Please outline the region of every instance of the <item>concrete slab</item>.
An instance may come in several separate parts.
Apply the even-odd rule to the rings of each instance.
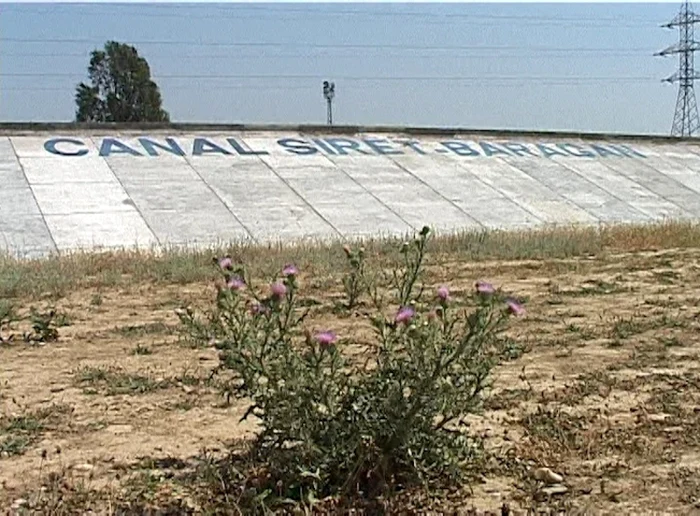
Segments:
[[[45,215],[46,223],[59,251],[70,251],[87,249],[150,248],[159,243],[139,213],[132,209],[128,211],[120,212],[49,214]]]
[[[81,213],[129,212],[133,210],[133,204],[126,192],[119,183],[75,183],[53,184],[36,184],[31,187],[44,214],[49,215]]]
[[[34,257],[54,253],[57,249],[43,217],[36,214],[15,214],[11,219],[0,215],[0,251],[20,257]]]
[[[105,161],[117,179],[125,186],[156,183],[195,181],[202,180],[186,159],[166,156],[157,159],[141,158],[142,159],[121,156],[115,157],[109,156]]]
[[[344,172],[395,213],[404,221],[415,229],[420,230],[425,221],[433,218],[438,220],[433,226],[437,229],[450,229],[455,227],[476,228],[482,227],[478,222],[427,185],[392,162],[370,168],[359,163],[343,163],[341,168]],[[435,215],[439,213],[439,219]]]
[[[12,188],[28,187],[28,183],[25,175],[14,152],[14,150],[10,142],[9,138],[0,138],[0,187],[13,189]]]
[[[700,219],[700,145],[597,139],[556,136],[540,137],[528,134],[493,137],[466,133],[417,137],[407,134],[377,131],[351,134],[273,130],[238,131],[114,130],[95,131],[34,132],[0,137],[0,243],[1,249],[43,253],[90,247],[120,247],[164,245],[206,245],[251,239],[258,242],[347,238],[406,234],[427,224],[444,232],[489,228],[514,229],[553,225],[641,222],[669,218]]]
[[[455,163],[441,156],[434,158],[437,166],[430,169],[425,167],[420,158],[410,156],[398,156],[393,159],[413,176],[428,186],[446,200],[454,205],[485,228],[519,228],[530,227],[543,223],[540,219],[530,212],[475,176],[469,176],[459,163]]]
[[[26,177],[19,164],[14,165],[6,163],[0,163],[0,187],[9,189],[20,188],[29,186]]]
[[[164,181],[156,183],[129,184],[125,189],[131,199],[140,210],[177,210],[184,212],[201,209],[215,210],[224,208],[223,203],[206,183],[201,180],[175,182],[171,181]]]
[[[28,181],[32,185],[54,185],[68,183],[108,183],[119,184],[116,177],[103,158],[88,156],[72,158],[53,157],[20,157],[19,161],[24,171]]]
[[[663,171],[669,169],[669,164],[662,159],[650,158],[641,163],[635,163],[633,167],[628,163],[621,161],[607,161],[606,165],[619,174],[631,180],[664,199],[674,204],[689,214],[695,217],[700,216],[700,203],[698,203],[698,193],[687,187]]]
[[[577,162],[575,168],[569,163],[560,163],[599,187],[612,193],[628,205],[654,219],[681,218],[687,218],[689,213],[671,202],[664,199],[632,180],[619,174],[602,162],[590,160]]]
[[[283,167],[276,168],[277,174],[330,224],[344,236],[364,234],[378,225],[390,232],[398,231],[402,233],[411,230],[410,226],[398,216],[340,169],[326,166],[327,167],[307,167],[290,169]],[[361,210],[356,209],[361,206]]]
[[[2,187],[2,199],[0,203],[0,220],[4,220],[10,222],[15,217],[21,215],[27,215],[42,216],[32,191],[28,185],[21,187]]]
[[[644,147],[643,150],[648,157],[644,162],[648,162],[653,166],[661,173],[671,178],[685,187],[696,193],[700,193],[700,151],[694,151],[683,146],[676,147],[668,146],[648,147]]]
[[[35,157],[44,158],[49,156],[53,156],[47,148],[66,156],[79,154],[85,151],[91,155],[98,155],[99,149],[97,149],[88,135],[65,134],[61,135],[57,134],[50,135],[24,136],[10,137],[9,139],[13,147],[15,155],[20,158],[30,158]]]
[[[236,164],[235,168],[216,159],[212,164],[198,163],[197,168],[202,177],[229,209],[256,240],[274,240],[278,238],[304,238],[340,236],[337,230],[321,217],[306,200],[290,187],[279,175],[259,160]]]
[[[7,253],[20,256],[28,254],[32,256],[39,254],[48,254],[56,251],[56,247],[44,219],[41,215],[29,214],[17,214],[11,220],[0,216],[0,250]]]
[[[597,222],[596,218],[569,201],[557,192],[539,182],[519,169],[501,161],[498,159],[488,162],[472,161],[461,165],[466,171],[529,212],[545,223],[554,224],[587,223]]]
[[[236,219],[222,204],[213,209],[205,207],[193,210],[177,209],[166,209],[154,210],[146,209],[142,211],[143,218],[160,242],[178,245],[211,245],[215,243],[224,243],[250,241],[251,237]]]
[[[616,197],[614,193],[608,191],[589,181],[583,176],[577,174],[568,168],[550,160],[502,158],[510,165],[520,170],[551,190],[557,192],[572,204],[584,210],[600,221],[605,223],[622,222],[643,222],[651,220],[651,217],[637,210]]]

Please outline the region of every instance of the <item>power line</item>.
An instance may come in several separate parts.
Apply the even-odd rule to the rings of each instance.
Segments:
[[[570,77],[544,76],[486,76],[480,75],[478,76],[335,76],[336,80],[355,81],[445,81],[449,82],[460,81],[476,81],[486,79],[500,81],[537,81],[546,80],[569,81],[635,81],[654,80],[654,77],[614,76],[574,76]],[[252,74],[248,75],[234,74],[158,74],[153,78],[164,79],[246,79],[269,80],[314,80],[325,77],[322,75],[282,74]],[[84,73],[44,72],[19,72],[15,73],[0,73],[1,77],[83,77]]]
[[[283,42],[211,42],[179,40],[131,40],[126,39],[130,45],[181,45],[207,47],[235,47],[286,48],[295,47],[319,49],[381,49],[451,51],[486,50],[502,50],[506,51],[521,50],[527,50],[545,52],[587,52],[600,53],[620,51],[641,52],[650,52],[650,48],[617,48],[613,47],[593,48],[581,47],[563,48],[536,46],[529,47],[523,46],[434,46],[426,45],[422,46],[395,44],[366,44],[362,43],[350,44],[334,44]],[[93,39],[51,38],[40,39],[36,38],[11,38],[0,38],[1,42],[72,44],[104,44],[104,40]]]
[[[168,53],[149,53],[142,56],[149,58],[208,59],[221,59],[234,60],[243,59],[266,60],[300,58],[356,59],[360,60],[369,57],[377,57],[395,59],[433,59],[437,57],[446,58],[471,59],[479,59],[495,57],[499,59],[519,59],[542,58],[537,54],[516,55],[510,52],[497,54],[483,53],[479,54],[469,53],[455,53],[447,54],[443,53],[438,56],[428,53],[414,53],[401,55],[391,54],[384,54],[375,56],[359,55],[355,54],[343,55],[325,53],[315,54],[302,53],[233,55],[229,54],[190,54]],[[0,57],[74,57],[89,58],[92,51],[76,52],[0,52]],[[619,52],[606,52],[605,57],[648,57],[648,52],[631,52],[621,51]],[[570,53],[559,55],[548,55],[547,59],[573,59]],[[573,58],[601,58],[597,53],[573,56]]]
[[[352,54],[345,55],[326,53],[314,53],[254,54],[192,54],[170,53],[153,53],[149,52],[147,57],[194,59],[229,59],[248,58],[252,59],[303,58],[323,57],[345,59],[343,58],[363,59],[371,56]],[[516,55],[509,50],[508,53],[499,54],[487,53],[477,54],[460,52],[447,54],[442,53],[437,56],[433,53],[388,54],[384,53],[372,57],[393,58],[391,59],[450,57],[461,58],[481,58],[490,57],[523,59],[524,58],[539,58],[537,54]],[[6,52],[0,51],[0,56],[9,57],[90,57],[91,51],[86,50],[82,52]],[[608,50],[605,55],[612,57],[644,57],[648,56],[648,52],[622,50],[614,52]],[[580,49],[587,55],[581,57],[601,58],[597,49],[594,53],[586,53],[586,49]],[[571,58],[571,52],[560,56],[548,56],[548,58]],[[555,51],[578,51],[579,49],[551,49]],[[493,50],[507,50],[502,47],[494,47]]]
[[[455,13],[443,14],[426,12],[406,11],[381,11],[377,10],[367,11],[333,9],[333,12],[321,12],[312,10],[287,7],[281,8],[250,6],[237,6],[233,9],[211,6],[207,6],[207,10],[217,10],[219,14],[187,13],[174,13],[173,9],[192,9],[192,6],[170,5],[151,5],[140,7],[130,13],[138,16],[170,18],[174,17],[179,18],[185,16],[189,18],[214,19],[231,18],[259,18],[263,16],[276,13],[287,15],[294,13],[305,17],[310,16],[329,18],[336,18],[340,16],[357,16],[374,17],[381,16],[418,18],[422,21],[429,19],[438,19],[444,23],[450,23],[492,20],[498,22],[506,20],[525,21],[531,21],[543,24],[558,24],[570,22],[584,26],[602,26],[618,27],[622,26],[637,27],[652,26],[653,22],[640,18],[626,18],[625,23],[621,24],[618,18],[590,17],[558,17],[531,15],[508,15]],[[28,8],[24,6],[14,11],[18,13],[24,12],[75,16],[74,12],[62,12],[56,9],[38,8],[32,7]],[[80,16],[104,16],[108,13],[90,12],[82,10]],[[116,9],[110,5],[110,14],[123,14],[127,7],[120,7]],[[142,11],[145,9],[168,9],[165,13]],[[247,16],[245,10],[256,12]],[[90,8],[101,7],[92,4]],[[3,8],[6,12],[13,9]],[[601,25],[601,21],[610,23]]]
[[[538,82],[518,81],[501,82],[485,81],[469,81],[468,86],[476,86],[480,87],[487,86],[491,89],[504,88],[524,88],[532,86],[539,87],[549,87],[594,86],[600,89],[600,82],[592,81],[568,81],[547,80]],[[285,85],[281,86],[271,86],[255,84],[241,85],[217,84],[213,89],[218,90],[258,91],[263,90],[288,91],[305,91],[317,95],[317,86],[312,85],[304,86]],[[58,87],[26,86],[28,87],[3,87],[2,92],[37,92],[41,91],[48,92],[61,92],[72,96],[76,93],[74,86]],[[203,92],[203,84],[181,85],[176,87],[168,86],[167,92]],[[646,81],[630,80],[612,80],[607,82],[608,85],[639,83],[659,84],[655,78]],[[357,91],[363,86],[354,86]]]

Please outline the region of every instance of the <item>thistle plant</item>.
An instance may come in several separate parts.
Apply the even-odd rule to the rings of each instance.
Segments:
[[[353,342],[352,335],[337,335],[332,328],[312,328],[307,321],[309,310],[301,310],[299,272],[294,265],[283,266],[278,278],[266,286],[255,286],[242,265],[234,265],[228,257],[215,262],[222,275],[214,307],[202,316],[189,308],[178,313],[190,337],[219,349],[220,369],[234,372],[234,379],[226,392],[250,403],[244,417],[256,416],[261,428],[252,448],[258,465],[266,472],[264,486],[281,498],[307,502],[331,495],[374,497],[414,483],[442,483],[463,480],[479,451],[478,441],[469,433],[465,418],[479,409],[492,369],[503,359],[506,341],[501,334],[511,316],[525,313],[521,304],[486,282],[477,282],[472,292],[457,300],[447,285],[439,286],[428,300],[423,285],[418,289],[429,231],[426,227],[414,241],[403,248],[401,264],[388,277],[387,285],[363,285],[375,300],[376,313],[370,318],[376,341],[365,353],[366,362],[353,359],[343,350]],[[356,275],[343,283],[357,301],[358,282],[366,279],[359,264],[352,269]],[[388,289],[391,295],[378,294]]]
[[[366,290],[365,265],[365,251],[364,247],[354,250],[348,246],[344,246],[343,250],[346,256],[350,271],[343,278],[343,285],[345,294],[347,298],[347,308],[352,309],[356,306],[362,293]]]
[[[13,305],[10,302],[2,300],[0,303],[0,344],[9,343],[13,340],[14,336],[12,329],[13,323],[19,320],[18,316]]]

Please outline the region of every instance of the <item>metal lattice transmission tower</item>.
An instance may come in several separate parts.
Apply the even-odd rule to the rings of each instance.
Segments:
[[[667,28],[679,27],[679,42],[656,54],[658,56],[664,56],[678,54],[680,59],[678,71],[663,81],[671,83],[678,82],[679,88],[671,135],[686,137],[693,136],[700,128],[700,119],[694,89],[694,79],[700,79],[700,75],[696,74],[694,67],[694,52],[700,48],[700,44],[694,40],[694,24],[700,22],[700,17],[692,11],[690,2],[686,0],[681,6],[680,11],[672,21],[661,26]]]

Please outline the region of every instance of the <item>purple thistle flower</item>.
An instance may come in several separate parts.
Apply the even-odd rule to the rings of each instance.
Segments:
[[[287,290],[286,286],[282,283],[277,282],[271,285],[271,290],[273,297],[280,298],[284,296],[286,294]]]
[[[482,294],[492,294],[496,291],[495,290],[494,286],[490,283],[482,281],[477,281],[475,285],[477,293]]]
[[[232,259],[229,257],[225,257],[218,260],[218,265],[223,269],[231,269],[233,265]]]
[[[412,319],[416,312],[410,307],[402,307],[398,312],[395,319],[397,323],[408,323]]]
[[[286,264],[282,270],[282,274],[285,276],[294,276],[298,274],[298,270],[296,266],[293,264]]]
[[[232,290],[240,290],[244,288],[245,286],[245,282],[240,278],[236,276],[233,276],[227,283],[228,288]]]
[[[437,292],[437,296],[440,300],[445,301],[447,301],[449,297],[449,291],[448,287],[444,286],[442,286],[438,288]]]
[[[524,315],[525,311],[524,307],[516,300],[512,298],[508,298],[505,302],[508,309],[511,313],[517,316]]]
[[[331,331],[325,331],[315,334],[314,338],[323,348],[327,347],[331,345],[336,341],[337,337],[335,333]]]

